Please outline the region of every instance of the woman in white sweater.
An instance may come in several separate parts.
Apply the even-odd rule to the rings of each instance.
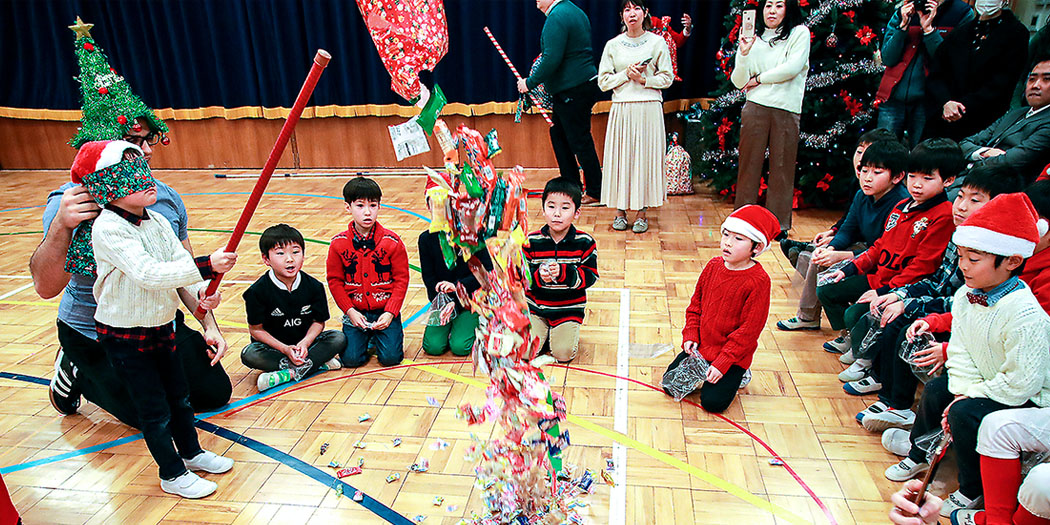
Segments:
[[[627,230],[626,209],[639,210],[632,229],[637,234],[648,230],[646,209],[663,205],[666,191],[663,157],[665,132],[661,90],[670,86],[673,81],[672,65],[669,50],[664,39],[647,30],[651,21],[645,0],[622,0],[620,13],[626,31],[606,43],[599,66],[598,85],[604,91],[613,91],[605,144],[601,204],[618,209],[612,227],[616,230]]]
[[[766,206],[779,219],[782,231],[790,230],[797,149],[799,138],[799,119],[809,66],[810,32],[802,23],[803,19],[797,0],[762,0],[759,7],[761,34],[757,37],[741,38],[731,78],[734,85],[745,92],[747,100],[741,112],[741,133],[739,151],[739,166],[735,205],[739,207],[757,202],[767,146],[769,150],[769,173]]]

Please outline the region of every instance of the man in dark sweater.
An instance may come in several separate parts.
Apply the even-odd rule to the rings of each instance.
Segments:
[[[547,17],[541,35],[541,61],[528,78],[519,80],[517,86],[519,93],[525,93],[543,83],[553,99],[553,125],[550,130],[551,143],[559,166],[561,177],[579,182],[579,171],[582,167],[586,189],[581,205],[595,205],[601,196],[602,174],[591,131],[591,112],[599,92],[596,81],[597,72],[592,53],[590,24],[587,15],[569,0],[537,0],[537,6]]]

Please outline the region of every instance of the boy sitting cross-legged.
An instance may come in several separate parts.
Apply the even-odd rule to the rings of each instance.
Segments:
[[[899,429],[888,429],[882,443],[893,453],[907,452],[908,457],[886,470],[886,478],[895,481],[904,481],[919,475],[929,468],[924,451],[915,445],[917,439],[941,427],[951,433],[959,471],[959,489],[947,498],[940,514],[947,516],[954,510],[973,507],[976,499],[982,494],[981,466],[976,448],[978,429],[983,418],[990,413],[1012,407],[1050,407],[1050,320],[1027,285],[1018,278],[1025,260],[1032,255],[1039,240],[1047,231],[1047,222],[1038,217],[1030,200],[1022,192],[998,196],[969,217],[953,234],[953,241],[959,248],[959,266],[966,284],[956,292],[952,306],[952,328],[947,350],[946,374],[930,380],[925,387],[912,431],[902,444]]]
[[[263,263],[271,269],[247,289],[243,295],[252,342],[242,350],[241,359],[245,366],[262,371],[256,383],[260,392],[292,380],[299,380],[324,366],[328,369],[339,369],[340,365],[336,356],[346,348],[346,337],[338,330],[324,330],[325,323],[329,318],[328,300],[322,283],[301,270],[305,251],[304,240],[299,231],[285,223],[264,229],[259,242]]]

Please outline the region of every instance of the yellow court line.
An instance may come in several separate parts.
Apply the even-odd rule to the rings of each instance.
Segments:
[[[743,488],[672,456],[620,433],[603,427],[580,417],[569,414],[566,420],[644,454],[706,482],[763,510],[767,511],[792,523],[800,525],[807,525],[811,523],[787,509],[779,506],[757,496]],[[487,388],[489,384],[429,365],[423,365],[416,368],[459,382],[480,388]],[[414,364],[411,360],[405,359],[403,363]]]

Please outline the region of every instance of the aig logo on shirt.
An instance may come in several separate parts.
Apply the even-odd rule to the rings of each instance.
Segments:
[[[290,318],[285,321],[284,326],[285,327],[301,326],[301,319],[299,318]]]

